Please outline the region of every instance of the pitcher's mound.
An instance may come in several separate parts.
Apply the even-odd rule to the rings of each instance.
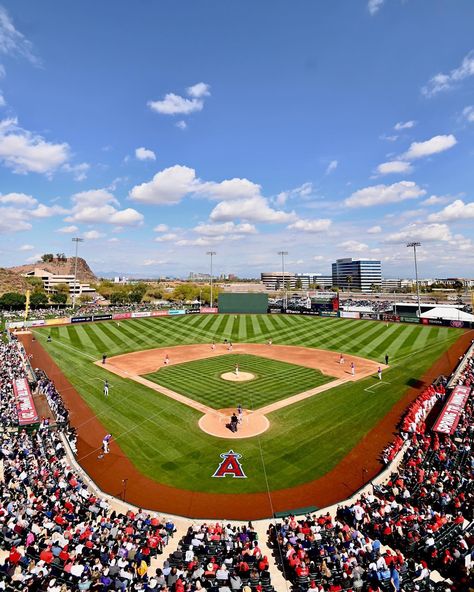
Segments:
[[[232,414],[237,410],[233,409],[222,409],[215,413],[210,413],[203,415],[199,421],[199,427],[206,433],[217,437],[229,439],[240,439],[254,437],[266,431],[269,427],[270,423],[266,416],[257,412],[243,410],[242,422],[238,424],[237,432],[232,432],[229,428],[230,421]]]
[[[236,382],[243,382],[251,380],[255,378],[254,374],[249,372],[245,372],[239,371],[238,375],[234,372],[228,372],[221,374],[221,378],[225,380]]]

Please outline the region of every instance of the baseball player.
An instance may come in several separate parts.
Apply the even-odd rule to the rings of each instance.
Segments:
[[[112,437],[112,434],[108,433],[110,434],[106,434],[104,438],[103,437],[102,446],[103,454],[108,454],[110,450],[109,449],[110,441]]]
[[[107,378],[104,383],[103,389],[103,393],[105,397],[108,397],[109,393],[109,384]]]

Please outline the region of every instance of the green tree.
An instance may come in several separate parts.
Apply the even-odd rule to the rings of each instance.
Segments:
[[[453,283],[453,288],[459,293],[463,291],[464,286],[463,282],[459,280],[457,280]]]
[[[26,298],[25,295],[15,292],[9,292],[2,295],[0,299],[0,307],[4,309],[15,310],[21,309],[25,307]]]
[[[348,285],[348,291],[350,292],[351,290],[353,279],[352,275],[348,275],[347,277],[346,275],[346,281]]]
[[[44,292],[40,291],[35,291],[30,297],[30,304],[31,308],[41,308],[46,306],[50,303],[47,296]]]
[[[96,290],[99,294],[105,298],[110,300],[111,296],[117,288],[116,286],[117,285],[112,282],[108,280],[104,280],[100,282],[96,288]]]
[[[301,278],[297,278],[296,281],[295,287],[297,290],[301,290],[302,288],[302,282]]]
[[[54,254],[50,253],[46,253],[41,256],[41,261],[46,262],[52,262],[54,259]]]
[[[67,296],[69,295],[70,289],[68,284],[64,283],[60,283],[55,286],[55,289],[57,293],[65,294]]]
[[[115,306],[124,304],[128,302],[128,294],[123,290],[115,290],[110,296],[110,303]]]
[[[90,294],[84,293],[79,296],[79,299],[78,299],[81,304],[86,304],[92,301],[92,297]]]
[[[130,302],[138,304],[142,301],[147,291],[147,287],[145,283],[139,283],[134,285],[133,286],[129,295]]]
[[[29,277],[25,278],[30,287],[34,289],[32,290],[42,290],[43,286],[43,281],[41,278],[32,276],[33,277]]]
[[[67,300],[67,294],[66,294],[62,292],[55,292],[57,293],[53,293],[51,297],[51,301],[55,304],[66,304]]]

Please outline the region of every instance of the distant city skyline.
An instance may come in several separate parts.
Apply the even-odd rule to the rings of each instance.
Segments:
[[[230,273],[249,278],[280,267],[279,251],[287,251],[286,266],[297,274],[309,270],[329,275],[335,259],[347,257],[381,260],[384,277],[412,277],[413,253],[405,244],[417,240],[419,277],[470,276],[474,267],[474,43],[472,33],[474,2],[439,0],[434,11],[432,0],[319,0],[301,0],[296,6],[282,0],[224,4],[217,0],[137,3],[132,0],[70,3],[51,0],[46,5],[32,0],[0,0],[0,267],[35,261],[44,252],[74,253],[73,236],[85,239],[78,249],[94,270],[122,275],[187,277],[189,271],[209,273],[208,251],[213,250],[215,274]]]

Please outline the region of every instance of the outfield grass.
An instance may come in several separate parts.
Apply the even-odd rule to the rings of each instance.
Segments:
[[[161,368],[159,371],[146,375],[148,379],[216,409],[235,407],[240,403],[244,409],[257,409],[271,403],[335,380],[316,370],[292,364],[244,354],[228,354],[222,356],[189,362]],[[240,372],[250,372],[256,377],[248,382],[234,383],[221,378],[222,373],[233,371],[238,363]]]
[[[403,395],[409,385],[423,374],[461,334],[458,330],[444,327],[394,324],[387,326],[378,322],[271,315],[190,315],[183,318],[147,318],[120,322],[120,326],[113,322],[35,329],[36,337],[51,354],[72,383],[140,470],[158,481],[186,489],[199,491],[239,493],[265,491],[266,485],[262,462],[263,458],[271,490],[292,486],[309,481],[329,471],[391,408]],[[275,344],[303,345],[363,356],[382,362],[385,354],[389,353],[391,366],[384,374],[384,384],[366,392],[366,388],[379,382],[373,377],[331,389],[312,398],[269,414],[271,428],[260,437],[236,442],[206,435],[196,426],[201,413],[132,381],[115,376],[93,363],[105,353],[111,355],[149,348],[190,343],[207,343],[223,341],[262,343],[271,337]],[[211,479],[220,459],[219,455],[232,447],[241,454],[247,479]],[[109,399],[103,397],[102,388],[106,377],[111,385]],[[52,343],[45,343],[50,331],[53,339]]]

